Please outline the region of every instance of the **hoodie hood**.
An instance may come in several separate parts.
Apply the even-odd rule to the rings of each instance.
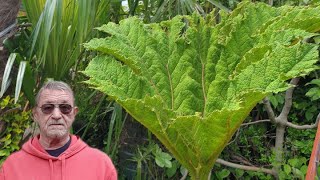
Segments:
[[[82,141],[79,137],[74,135],[70,135],[71,139],[71,143],[67,150],[57,157],[56,157],[49,155],[41,145],[39,141],[39,137],[41,137],[39,135],[33,138],[23,145],[22,150],[32,155],[42,159],[45,159],[50,160],[48,159],[57,160],[62,158],[60,157],[64,156],[66,159],[76,154],[82,150],[86,147],[87,147],[87,144]]]
[[[50,180],[54,179],[53,178],[54,162],[57,161],[61,161],[62,165],[61,166],[61,174],[62,180],[65,180],[66,164],[66,159],[67,159],[78,153],[87,147],[87,144],[82,141],[79,137],[74,135],[70,135],[71,139],[71,143],[67,150],[66,150],[61,154],[57,157],[52,156],[46,152],[44,148],[41,145],[39,141],[39,134],[38,136],[33,138],[23,145],[22,150],[31,155],[48,161],[48,164],[50,168]]]

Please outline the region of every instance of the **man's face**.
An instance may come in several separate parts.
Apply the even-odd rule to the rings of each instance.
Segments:
[[[78,111],[77,107],[74,107],[74,101],[72,96],[69,92],[61,90],[54,90],[44,89],[40,95],[39,101],[37,106],[33,110],[33,116],[35,121],[39,124],[40,130],[40,135],[48,138],[61,139],[69,135],[69,130],[73,122]],[[72,110],[68,113],[65,112],[63,108],[68,105],[72,106]],[[52,109],[52,105],[55,107]]]

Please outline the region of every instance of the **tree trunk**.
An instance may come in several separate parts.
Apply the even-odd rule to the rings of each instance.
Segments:
[[[290,110],[292,106],[292,100],[294,87],[290,87],[286,92],[285,97],[285,103],[283,108],[280,114],[276,119],[276,127],[277,125],[276,133],[275,152],[276,160],[275,158],[276,163],[274,167],[277,174],[279,174],[281,167],[282,162],[283,164],[283,156],[284,138],[285,132],[288,125],[288,117]],[[291,80],[290,84],[291,84],[294,86],[298,84],[299,80],[299,78],[295,78]]]
[[[283,160],[283,150],[284,138],[286,126],[280,123],[277,126],[276,130],[276,134],[275,151],[275,164],[274,169],[275,167],[275,172],[277,173],[277,177],[281,169],[281,165]],[[285,123],[284,121],[283,123]]]

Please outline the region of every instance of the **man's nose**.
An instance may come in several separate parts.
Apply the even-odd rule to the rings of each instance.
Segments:
[[[62,114],[59,108],[60,107],[54,107],[52,114],[52,118],[56,119],[60,119],[62,116]]]

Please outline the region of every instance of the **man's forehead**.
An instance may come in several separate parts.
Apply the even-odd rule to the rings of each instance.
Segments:
[[[73,100],[72,94],[70,92],[63,90],[56,90],[46,89],[42,91],[40,95],[40,101],[50,102],[54,102],[58,101],[63,103],[64,102],[72,102]]]

